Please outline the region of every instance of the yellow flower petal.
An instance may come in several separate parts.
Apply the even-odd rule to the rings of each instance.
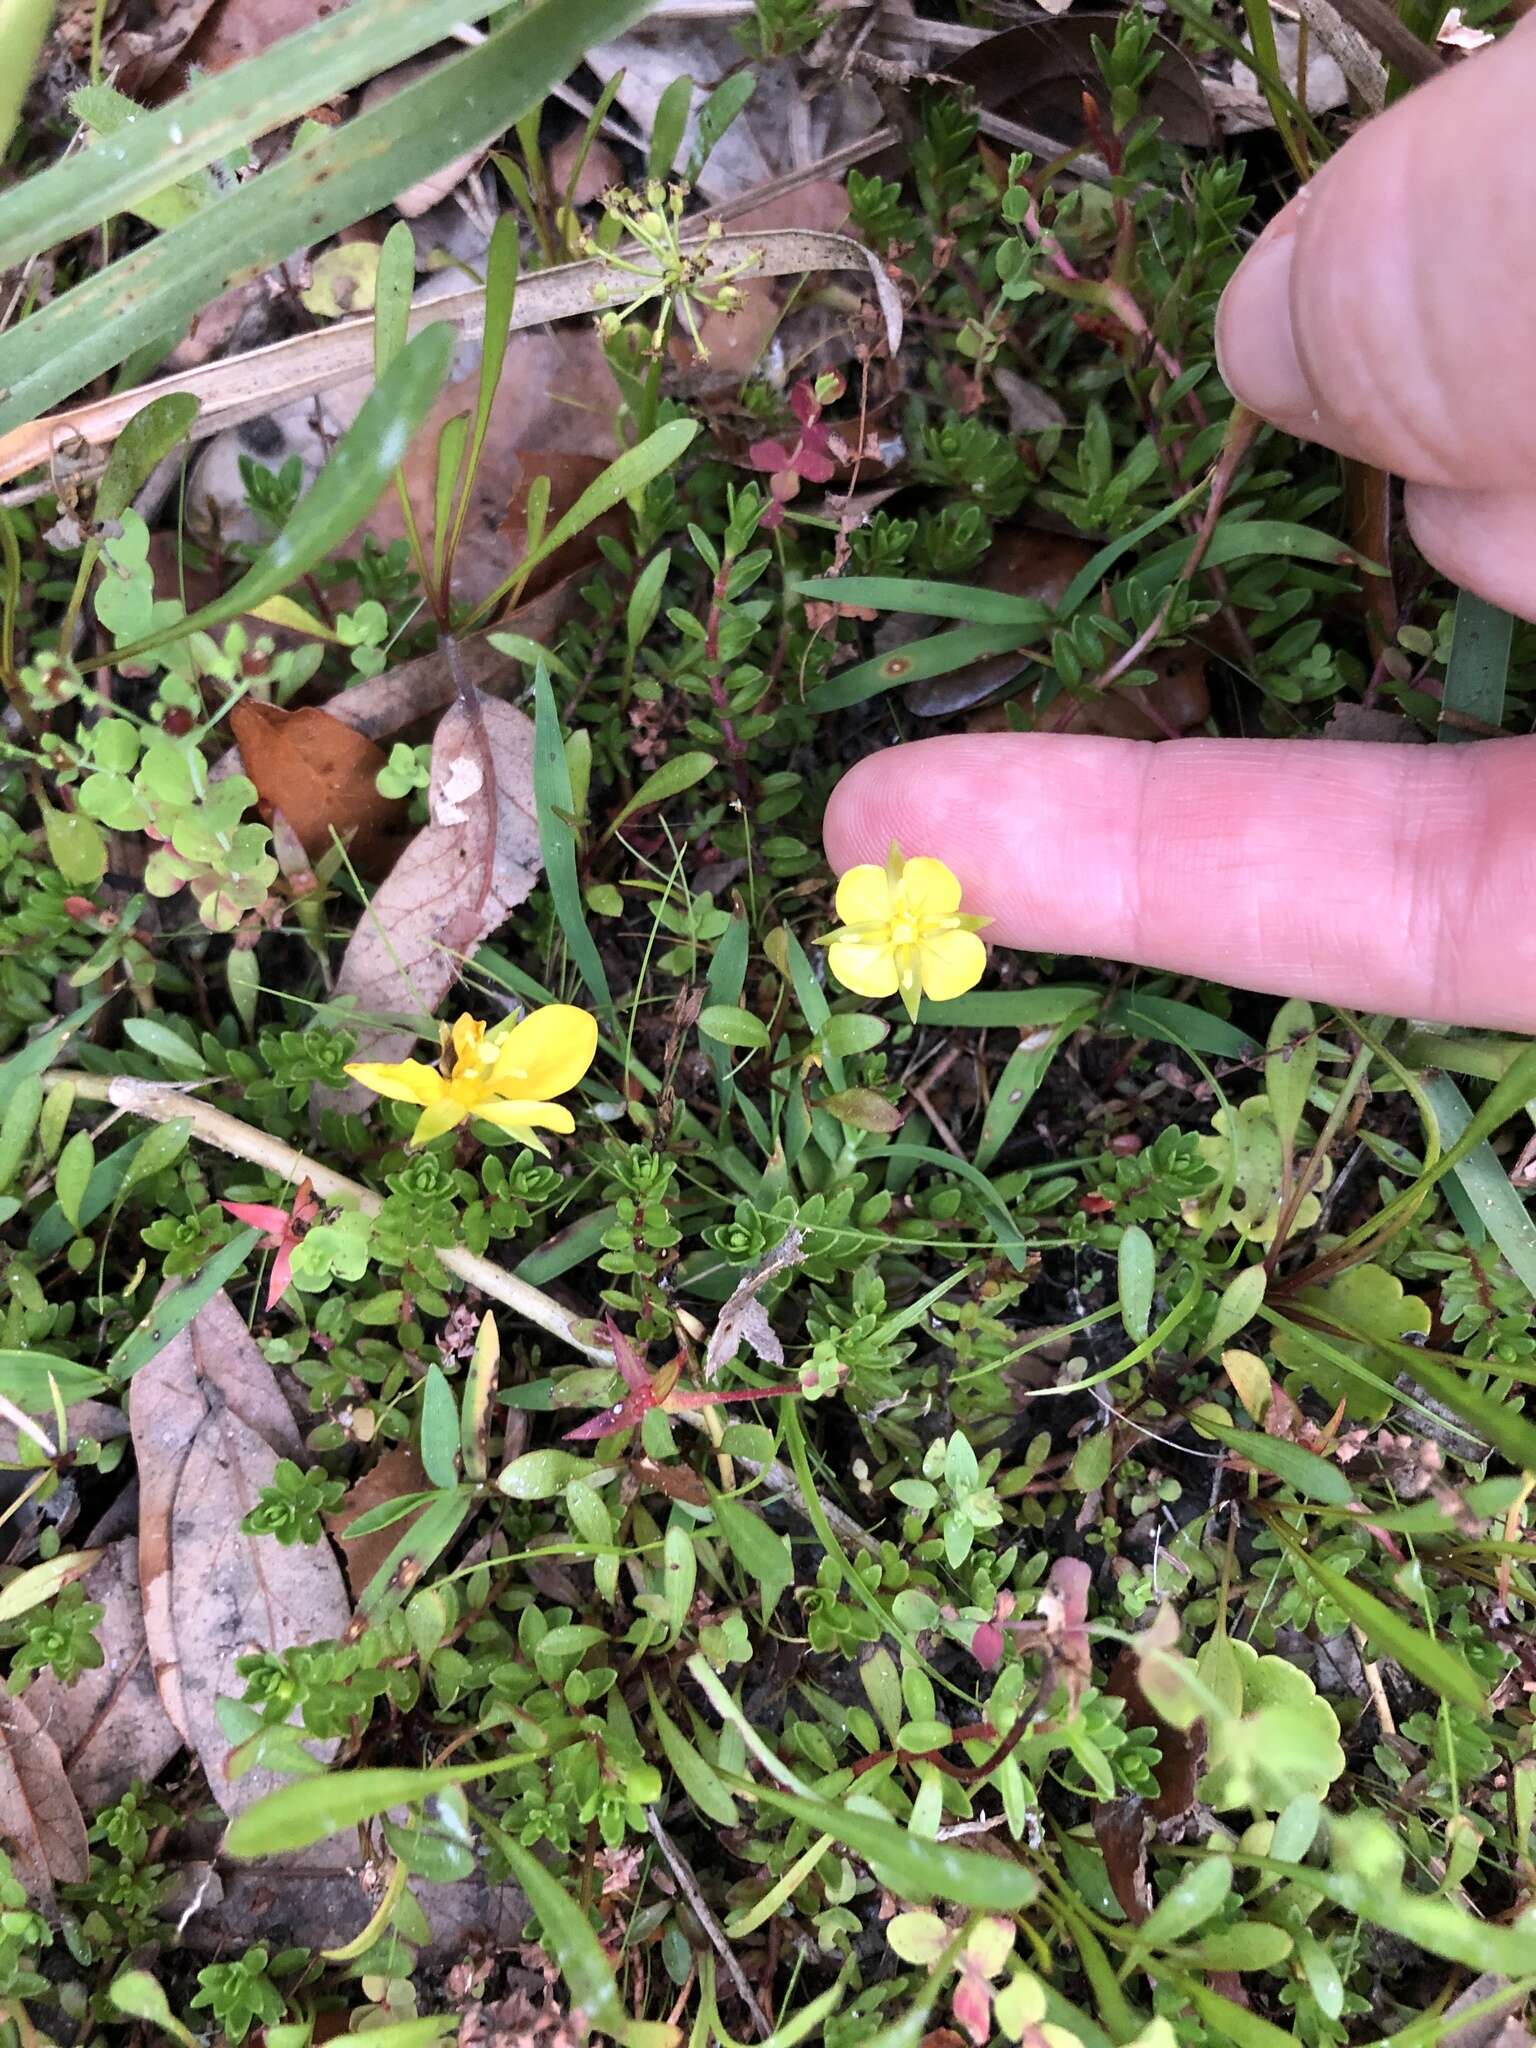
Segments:
[[[950,1000],[973,988],[982,978],[986,965],[986,948],[973,932],[955,930],[925,936],[921,944],[921,980],[924,993],[936,1001]]]
[[[844,924],[885,923],[891,915],[891,892],[885,869],[872,863],[851,867],[842,877],[838,885],[835,901],[837,915]]]
[[[520,1097],[546,1101],[575,1087],[585,1075],[596,1053],[597,1023],[591,1013],[571,1005],[553,1005],[531,1012],[498,1041],[494,1083],[498,1091],[509,1094],[514,1083]]]
[[[913,857],[905,863],[901,883],[905,911],[911,918],[924,920],[948,917],[959,911],[962,893],[960,881],[943,862],[932,857]]]
[[[574,1116],[563,1105],[539,1101],[514,1100],[484,1103],[476,1106],[472,1113],[476,1117],[499,1128],[521,1135],[532,1128],[548,1129],[568,1135],[576,1129]]]
[[[888,941],[869,942],[853,937],[837,937],[829,944],[827,957],[830,969],[840,983],[855,993],[871,998],[889,997],[897,992],[898,980],[893,950]]]
[[[457,1066],[473,1065],[485,1056],[484,1042],[487,1028],[480,1020],[466,1014],[460,1016],[452,1026],[450,1036]]]
[[[460,1125],[465,1119],[468,1110],[462,1102],[447,1096],[423,1110],[410,1139],[412,1148],[422,1146]]]
[[[344,1070],[349,1077],[374,1093],[387,1098],[427,1106],[442,1099],[448,1085],[436,1069],[414,1059],[396,1063],[349,1063]]]

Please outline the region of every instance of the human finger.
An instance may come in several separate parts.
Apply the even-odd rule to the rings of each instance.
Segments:
[[[1408,525],[1416,543],[1425,557],[1454,582],[1525,618],[1536,619],[1536,491],[1458,491],[1426,485],[1410,485],[1405,495]]]
[[[1465,489],[1502,489],[1528,484],[1536,457],[1536,269],[1525,258],[1536,197],[1536,152],[1530,148],[1530,108],[1536,100],[1536,22],[1533,18],[1497,45],[1456,66],[1360,130],[1264,231],[1229,284],[1218,315],[1217,344],[1223,376],[1239,399],[1287,431],[1419,482]]]
[[[833,867],[883,859],[893,838],[907,855],[938,855],[962,878],[966,909],[991,916],[988,941],[1034,950],[1108,957],[1266,991],[1403,1015],[1514,1030],[1536,1030],[1536,812],[1531,801],[1536,739],[1421,748],[1319,741],[1178,740],[1161,744],[1069,735],[949,735],[894,748],[858,763],[833,792],[824,830]]]

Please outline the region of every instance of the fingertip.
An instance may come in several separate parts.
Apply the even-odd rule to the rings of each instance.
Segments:
[[[1536,620],[1536,493],[1525,491],[1465,491],[1433,486],[1409,485],[1404,495],[1408,526],[1418,548],[1433,565],[1459,585],[1521,617]]]

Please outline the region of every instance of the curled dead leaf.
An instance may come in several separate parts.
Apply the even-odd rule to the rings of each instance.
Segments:
[[[785,1351],[758,1297],[763,1287],[775,1276],[804,1262],[802,1234],[794,1228],[740,1281],[722,1309],[708,1343],[704,1365],[704,1378],[713,1381],[722,1367],[746,1344],[764,1363],[783,1366]]]
[[[471,712],[457,700],[439,723],[432,750],[428,825],[415,836],[377,892],[346,949],[335,992],[354,997],[362,1011],[409,1015],[435,1009],[460,973],[466,957],[530,894],[542,866],[532,779],[533,727],[523,713],[490,697],[477,699],[496,781],[488,790]],[[409,1032],[363,1030],[356,1057],[385,1061],[404,1056],[413,1041]]]

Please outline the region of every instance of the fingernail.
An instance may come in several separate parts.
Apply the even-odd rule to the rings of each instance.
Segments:
[[[1296,234],[1282,227],[1263,236],[1242,263],[1225,291],[1219,308],[1216,329],[1217,358],[1222,378],[1237,398],[1263,417],[1282,423],[1313,417],[1314,400],[1296,348],[1290,308],[1290,281]]]

